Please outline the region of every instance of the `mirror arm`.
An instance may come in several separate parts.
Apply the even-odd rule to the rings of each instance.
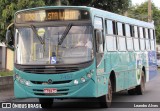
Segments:
[[[10,27],[11,27],[15,24],[13,23],[12,23],[8,25],[6,35],[6,41],[5,42],[6,46],[13,50],[15,49],[7,43],[11,42],[10,41],[11,37],[10,34],[11,35]],[[10,36],[10,37],[9,37],[9,36]]]
[[[11,23],[7,28],[8,31],[9,29],[13,24],[14,26],[14,23]]]

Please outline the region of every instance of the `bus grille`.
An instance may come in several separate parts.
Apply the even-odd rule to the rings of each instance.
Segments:
[[[30,73],[45,74],[43,73],[50,74],[56,74],[54,73],[58,74],[72,72],[78,71],[80,69],[76,67],[70,67],[56,68],[43,68],[39,67],[33,68],[35,67],[31,68],[23,68],[19,69],[25,72]]]
[[[62,84],[69,83],[73,80],[69,80],[65,81],[54,81],[50,84]],[[34,84],[38,84],[49,83],[47,81],[30,81]]]
[[[60,74],[72,72],[78,71],[82,69],[86,68],[91,65],[93,60],[85,62],[84,63],[72,64],[67,64],[51,65],[28,65],[14,64],[15,68],[24,72],[38,74]]]

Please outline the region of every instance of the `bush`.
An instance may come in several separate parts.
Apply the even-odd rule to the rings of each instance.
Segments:
[[[13,71],[0,71],[0,76],[12,76],[13,75]]]

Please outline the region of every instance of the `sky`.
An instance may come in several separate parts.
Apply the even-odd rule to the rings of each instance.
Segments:
[[[146,1],[149,1],[147,0],[132,0],[132,4],[135,5],[136,4],[140,4]],[[159,8],[160,8],[160,0],[151,0],[155,5],[156,6]]]

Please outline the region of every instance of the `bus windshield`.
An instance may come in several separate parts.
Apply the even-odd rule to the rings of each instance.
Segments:
[[[31,27],[21,27],[17,29],[16,30],[16,60],[16,64],[37,64],[35,65],[44,64],[72,64],[90,61],[93,57],[93,53],[92,48],[93,44],[92,39],[92,27],[90,26],[71,26],[65,36],[62,35],[65,33],[67,27],[66,26],[62,26],[60,27],[34,27],[35,29]],[[61,41],[61,44],[58,43]],[[41,42],[40,40],[39,38],[41,38]]]

